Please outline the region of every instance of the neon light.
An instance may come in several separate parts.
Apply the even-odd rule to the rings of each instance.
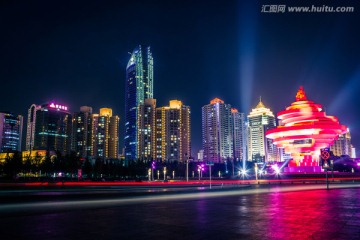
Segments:
[[[284,148],[285,153],[291,154],[293,160],[289,162],[289,167],[319,166],[318,161],[320,153],[320,149],[329,147],[337,139],[340,134],[346,133],[347,127],[340,124],[338,119],[333,116],[326,116],[326,113],[322,111],[322,106],[307,99],[306,94],[303,88],[301,86],[296,95],[296,101],[291,104],[286,110],[280,112],[276,115],[280,121],[281,125],[274,129],[271,129],[266,132],[266,137],[272,139],[274,144],[279,148]]]
[[[49,104],[50,109],[51,108],[54,108],[63,110],[67,111],[68,109],[68,107],[66,106],[53,103]]]

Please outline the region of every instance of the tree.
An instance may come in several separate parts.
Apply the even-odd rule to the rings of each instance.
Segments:
[[[5,160],[4,168],[4,172],[7,176],[12,178],[16,178],[17,174],[23,170],[22,167],[23,169],[22,157],[21,152],[17,151],[15,151],[11,157],[9,154],[8,154]]]

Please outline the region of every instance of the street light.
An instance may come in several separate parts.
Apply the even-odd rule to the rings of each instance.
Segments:
[[[165,166],[163,171],[164,175],[164,180],[166,180],[166,168]]]
[[[246,169],[242,169],[241,168],[240,173],[242,175],[243,181],[244,179],[247,174],[247,170]]]
[[[204,164],[202,164],[198,165],[199,181],[200,180],[202,173],[202,172],[204,169]]]
[[[221,171],[218,172],[219,178],[221,178]]]
[[[152,161],[152,165],[151,170],[152,180],[154,180],[154,171],[156,168],[155,161]]]
[[[175,171],[172,172],[173,178],[174,180],[175,178]]]
[[[209,161],[209,163],[208,161],[206,165],[209,166],[209,170],[210,184],[210,190],[212,186],[211,183],[211,166],[215,165],[214,164],[214,163]]]
[[[157,170],[157,177],[159,181],[159,176],[160,172],[161,171]]]
[[[148,180],[151,181],[151,168],[149,168],[148,171]]]
[[[254,168],[256,180],[258,180],[258,167],[257,163],[255,163]]]

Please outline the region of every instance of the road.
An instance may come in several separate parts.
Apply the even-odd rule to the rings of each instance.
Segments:
[[[330,190],[325,190],[323,184],[242,185],[225,187],[218,185],[211,190],[202,186],[193,186],[181,185],[164,187],[152,186],[116,186],[45,188],[32,188],[25,192],[14,189],[1,190],[0,221],[1,239],[192,239],[357,239],[360,235],[360,183],[347,183],[345,184],[332,184]]]

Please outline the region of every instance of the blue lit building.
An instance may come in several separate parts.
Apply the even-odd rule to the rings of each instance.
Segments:
[[[153,57],[149,46],[145,46],[139,45],[132,53],[126,68],[125,104],[125,135],[124,139],[125,151],[125,158],[128,160],[134,160],[138,158],[137,154],[138,136],[138,128],[137,124],[138,120],[138,105],[144,103],[145,99],[153,98]]]
[[[23,117],[20,115],[15,115],[9,112],[0,112],[0,153],[5,153],[17,151],[21,151],[22,130],[23,126]]]

